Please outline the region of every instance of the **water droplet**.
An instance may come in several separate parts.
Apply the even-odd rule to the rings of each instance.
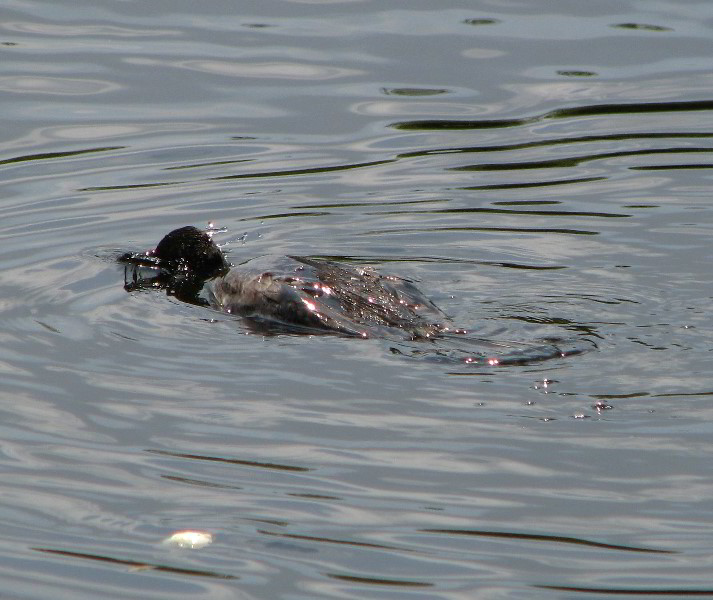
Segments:
[[[602,401],[597,401],[596,403],[592,405],[592,408],[596,409],[597,411],[610,410],[614,408],[614,406]]]

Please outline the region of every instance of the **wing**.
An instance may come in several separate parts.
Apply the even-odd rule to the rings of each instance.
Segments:
[[[339,305],[332,303],[328,293],[315,294],[315,289],[300,279],[291,277],[285,278],[274,276],[270,271],[250,276],[235,270],[224,277],[215,281],[212,287],[212,293],[216,307],[226,312],[262,321],[271,321],[293,327],[329,331],[351,336],[368,337],[367,333],[363,327],[340,314]]]
[[[333,298],[338,301],[342,310],[357,322],[397,327],[421,334],[420,330],[434,330],[441,330],[449,324],[449,319],[440,309],[421,293],[411,281],[403,278],[381,275],[369,269],[355,268],[330,261],[313,259],[293,255],[292,259],[314,268],[314,276],[323,288],[328,288]]]

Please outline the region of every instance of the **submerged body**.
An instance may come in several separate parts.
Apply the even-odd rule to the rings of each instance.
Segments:
[[[363,337],[386,336],[396,333],[414,339],[432,337],[449,330],[448,318],[409,281],[402,278],[381,275],[369,269],[353,267],[331,261],[294,256],[283,258],[271,264],[269,270],[256,268],[254,262],[231,269],[220,250],[208,235],[193,227],[185,227],[168,233],[154,250],[141,255],[125,255],[122,260],[135,266],[132,279],[126,289],[160,287],[183,300],[197,304],[207,304],[216,309],[246,318],[253,324],[268,328],[272,326]],[[149,277],[145,278],[139,271],[141,267],[150,267]]]

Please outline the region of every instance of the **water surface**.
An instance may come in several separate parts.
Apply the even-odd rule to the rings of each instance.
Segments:
[[[26,598],[572,598],[711,595],[711,365],[710,201],[713,99],[710,52],[712,8],[697,2],[474,3],[302,2],[118,3],[9,2],[0,17],[0,88],[6,122],[0,142],[1,425],[0,573],[7,595]],[[150,247],[174,227],[211,222],[227,230],[217,237],[235,264],[258,256],[290,254],[333,258],[410,278],[455,321],[485,339],[527,342],[563,336],[596,349],[577,356],[495,367],[426,352],[406,341],[292,335],[256,336],[239,320],[156,293],[125,293],[123,268],[110,260],[118,251]],[[183,528],[211,532],[215,542],[196,550],[168,548],[160,540]]]

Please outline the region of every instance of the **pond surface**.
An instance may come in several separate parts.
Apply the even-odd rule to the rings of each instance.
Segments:
[[[713,595],[713,355],[711,262],[713,137],[712,3],[687,1],[573,2],[264,2],[43,2],[10,0],[0,12],[0,89],[5,122],[0,140],[0,411],[0,574],[5,595],[18,598],[527,599]],[[117,252],[151,247],[173,227],[210,224],[224,229],[216,237],[234,264],[272,255],[327,257],[411,279],[444,312],[481,339],[528,347],[539,340],[566,338],[586,353],[496,366],[467,362],[457,347],[437,353],[424,341],[257,334],[239,319],[153,291],[127,293]],[[211,533],[213,542],[201,548],[177,548],[160,542],[181,529]]]

